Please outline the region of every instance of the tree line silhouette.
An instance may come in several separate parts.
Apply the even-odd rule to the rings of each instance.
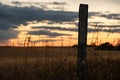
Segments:
[[[104,42],[106,43],[103,43],[99,45],[98,46],[93,44],[94,45],[88,45],[88,47],[94,47],[95,50],[120,50],[120,44],[119,44],[115,46],[114,46],[108,42]],[[77,46],[79,45],[75,44],[71,47],[79,47]]]
[[[114,46],[108,42],[107,42],[100,44],[100,45],[95,47],[94,49],[97,50],[120,50],[120,44],[119,44],[115,46]]]

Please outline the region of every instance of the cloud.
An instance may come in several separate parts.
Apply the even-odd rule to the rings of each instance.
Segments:
[[[67,31],[79,32],[78,31],[78,29],[76,28],[67,28],[57,27],[53,26],[55,27],[49,26],[39,26],[41,27],[37,26],[36,27],[32,27],[32,29],[40,29],[51,30],[49,31],[54,30]]]
[[[95,29],[93,28],[88,28],[88,33],[95,32],[105,32],[116,33],[120,33],[120,25],[100,25],[96,26],[99,27]],[[39,26],[41,27],[35,26],[37,27],[32,27],[32,29],[42,29],[50,31],[48,30],[52,31],[53,30],[65,31],[69,31],[78,32],[78,28],[66,28],[58,27],[54,27],[50,26],[52,27],[48,26]],[[91,25],[94,26],[96,25]],[[106,30],[106,28],[107,28],[107,29]]]
[[[65,34],[61,33],[53,32],[46,30],[40,30],[36,31],[29,31],[28,34],[33,35],[46,35],[50,37],[54,37],[63,36],[70,36],[70,34]]]
[[[93,22],[89,22],[88,25],[93,26],[100,24],[104,24],[104,23],[99,21],[95,21]]]
[[[89,33],[94,32],[105,32],[109,33],[107,32],[112,33],[120,33],[120,25],[98,25],[96,29],[92,28],[88,28],[88,31]]]
[[[53,11],[49,10],[47,11],[43,9],[39,8],[31,7],[15,7],[6,5],[0,4],[0,24],[1,22],[0,26],[1,25],[0,27],[3,27],[0,29],[5,29],[18,26],[18,25],[23,24],[24,24],[25,26],[26,22],[31,21],[35,21],[33,20],[40,21],[47,20],[52,21],[57,23],[62,22],[69,22],[73,21],[78,17],[76,12],[59,11]]]
[[[52,10],[50,9],[55,10],[65,10],[65,5],[67,5],[67,3],[65,2],[23,2],[17,1],[13,1],[9,3],[10,5],[15,6],[21,7],[25,7],[29,6],[30,8],[30,6],[42,8],[46,10]]]
[[[5,42],[10,39],[15,38],[16,38],[19,32],[14,30],[0,30],[0,43],[3,42]]]
[[[77,18],[78,20],[78,13],[76,12],[63,11],[59,11],[45,10],[41,8],[37,8],[32,6],[30,7],[18,7],[14,6],[14,7],[12,6],[0,4],[0,27],[1,27],[0,29],[7,29],[12,27],[16,27],[21,24],[24,24],[25,26],[26,22],[31,21],[36,21],[34,20],[39,21],[47,20],[52,21],[57,23],[66,22],[74,22]],[[102,17],[108,17],[109,15],[109,19],[113,18],[115,19],[119,19],[119,14],[111,14],[104,16],[106,15],[103,15],[99,12],[89,12],[89,18],[91,18],[93,16],[98,16],[98,15]]]
[[[120,20],[120,13],[110,13],[108,14],[100,12],[89,12],[88,17],[91,18],[96,16],[101,17],[108,18],[106,19],[111,19]]]
[[[32,7],[19,7],[6,5],[0,4],[0,34],[1,32],[0,37],[0,38],[3,42],[3,40],[6,41],[9,39],[14,38],[16,38],[19,32],[17,31],[15,31],[12,29],[22,24],[25,25],[28,23],[26,22],[33,21],[39,21],[37,22],[41,21],[48,20],[52,22],[58,23],[65,22],[73,22],[77,17],[77,13],[75,12],[59,11],[52,11],[48,10],[48,11],[41,8],[37,8],[30,6]],[[47,35],[53,37],[67,35],[69,34],[64,34],[52,32],[46,31],[41,31],[41,35],[44,34],[42,35]],[[37,33],[38,32],[36,32],[32,31],[28,33],[38,35]],[[16,2],[16,4],[20,4],[18,3]]]
[[[120,25],[98,25],[98,27],[102,27],[113,28],[120,28]]]
[[[91,26],[95,26],[105,28],[103,27],[112,28],[118,28],[116,27],[120,28],[120,25],[119,24],[115,25],[110,25],[100,24],[98,24],[102,22],[90,22],[89,25]]]
[[[36,4],[38,5],[42,4],[55,5],[67,5],[67,3],[65,2],[55,2],[57,1],[53,2],[25,2],[17,1],[13,1],[9,3],[17,5],[27,4],[31,4],[29,5],[34,4],[32,5]]]
[[[112,33],[120,33],[120,29],[104,29],[101,31]]]
[[[44,6],[40,8],[33,6],[29,6],[21,7],[15,6],[5,5],[1,3],[0,6],[0,34],[1,32],[0,37],[1,40],[6,40],[17,37],[17,36],[19,32],[12,30],[13,28],[18,26],[22,24],[25,25],[27,25],[27,22],[36,21],[40,22],[41,21],[47,20],[53,23],[71,22],[76,22],[74,21],[78,19],[78,12],[62,11],[47,10],[43,9],[46,7],[50,8],[49,7],[45,5],[42,5]],[[113,19],[120,20],[120,14],[115,13],[113,14],[114,13],[109,14],[105,14],[98,12],[89,12],[89,18],[93,17],[94,16],[104,17],[109,19]],[[33,31],[27,32],[30,34],[37,35],[41,34],[39,35],[46,35],[52,37],[62,36],[66,35],[70,36],[67,34],[58,33],[47,31],[49,30],[44,31],[40,30],[41,31]],[[47,27],[42,26],[41,28],[53,30],[70,31],[71,31],[77,32],[77,29],[72,29],[56,27],[57,28]],[[51,4],[57,5],[57,4],[61,5],[65,5],[67,4],[63,2],[63,3],[62,3],[55,2]],[[21,4],[20,2],[14,2],[14,4],[22,5]],[[112,29],[114,33],[115,32],[120,32],[116,29]],[[88,29],[88,32],[93,32],[91,31],[95,32],[91,29]],[[61,8],[61,6],[57,6],[59,7],[55,7],[57,8]],[[107,30],[102,30],[105,32],[107,32]],[[106,26],[109,27],[111,26]],[[49,2],[48,4],[50,4]]]
[[[98,16],[103,17],[104,17],[108,19],[113,19],[120,20],[120,14],[118,13],[113,13],[109,14],[101,14]]]
[[[22,5],[23,3],[24,2],[15,1],[10,2],[15,5]]]
[[[99,12],[89,12],[88,17],[90,18],[94,16],[97,16],[101,13]]]

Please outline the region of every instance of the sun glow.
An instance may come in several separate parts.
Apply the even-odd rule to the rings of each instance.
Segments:
[[[41,22],[34,21],[32,22],[27,22],[27,25],[21,25],[19,26],[15,29],[14,30],[20,31],[20,32],[17,37],[16,39],[10,39],[9,41],[9,45],[20,46],[33,46],[33,45],[36,46],[71,46],[78,43],[77,41],[78,35],[76,22],[69,23],[63,22],[65,23],[57,23],[46,20],[45,20]],[[87,44],[90,45],[90,44],[95,43],[96,45],[100,45],[101,43],[108,42],[113,43],[111,44],[116,45],[118,41],[116,40],[119,39],[119,33],[100,32],[94,32],[90,33],[88,32]],[[47,35],[43,35],[39,34],[35,35],[33,34],[29,34],[29,31],[40,31],[38,30],[42,31],[41,30],[49,31],[53,33],[65,34],[69,34],[67,35],[61,36],[51,37]],[[89,19],[89,22],[95,22],[96,18],[97,18],[97,19],[96,23],[98,20],[98,22],[102,20],[102,21],[108,23],[112,23],[116,24],[117,23],[112,21],[114,20],[110,20],[107,22],[107,19],[98,17],[95,18]],[[93,29],[96,27],[88,25],[90,26],[87,28],[91,28]],[[70,31],[68,30],[71,29],[76,29],[76,31]],[[30,37],[30,42],[27,42],[29,37]],[[108,26],[103,29],[107,29],[109,30]],[[25,41],[26,41],[26,45],[25,45]],[[68,31],[66,31],[67,29]],[[48,29],[45,29],[46,28]]]

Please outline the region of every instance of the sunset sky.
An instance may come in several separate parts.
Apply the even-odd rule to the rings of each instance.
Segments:
[[[78,16],[79,4],[87,4],[89,5],[89,9],[88,30],[88,39],[87,43],[89,44],[93,43],[100,44],[105,42],[109,42],[115,45],[120,39],[120,35],[119,37],[120,31],[120,0],[0,0],[0,45],[5,45],[24,46],[25,39],[27,44],[27,42],[26,38],[30,38],[31,43],[36,44],[36,46],[52,45],[53,46],[70,46],[74,44],[77,44],[78,22]]]

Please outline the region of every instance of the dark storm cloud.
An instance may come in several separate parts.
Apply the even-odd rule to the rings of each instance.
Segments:
[[[99,12],[89,12],[88,17],[90,18],[94,16],[97,16],[101,13]]]
[[[71,36],[68,34],[64,34],[55,32],[51,32],[46,30],[39,30],[37,31],[29,31],[28,34],[35,35],[46,35],[52,37],[65,36]]]
[[[97,29],[92,28],[88,28],[88,33],[97,32],[101,31],[101,29],[95,30]]]
[[[0,42],[7,41],[7,40],[12,38],[16,38],[18,34],[18,31],[10,30],[0,30]]]
[[[17,1],[13,1],[9,3],[12,4],[12,5],[21,7],[24,6],[31,6],[38,7],[42,8],[46,10],[47,9],[48,10],[52,9],[59,10],[64,10],[66,8],[64,6],[68,4],[65,2],[23,2]],[[52,8],[50,8],[51,5]],[[52,7],[53,5],[54,7]],[[57,7],[55,7],[55,6],[56,6]]]
[[[94,24],[96,25],[90,24],[90,26],[96,27],[94,26],[101,28],[99,27],[104,28],[106,27],[107,28],[120,28],[120,25],[100,25]]]
[[[73,22],[78,19],[78,12],[62,11],[57,11],[47,10],[43,9],[46,7],[46,8],[48,7],[43,4],[43,7],[42,8],[38,8],[34,6],[25,7],[21,7],[5,5],[1,3],[0,4],[0,40],[8,40],[8,39],[17,37],[17,36],[19,32],[12,30],[12,28],[14,28],[22,24],[25,25],[28,23],[26,22],[32,21],[36,21],[40,22],[41,21],[48,20],[54,23],[71,22]],[[103,14],[99,12],[89,12],[89,18],[94,17],[92,16],[97,16],[104,17],[109,19],[113,19],[120,20],[120,14],[115,14],[117,13],[111,14]],[[52,37],[68,35],[69,34],[64,34],[58,33],[47,31],[31,31],[27,33],[37,35],[41,34],[39,35],[47,35]],[[77,32],[77,29],[72,29],[62,28],[56,27],[58,28],[54,28],[50,27],[52,28],[48,28],[53,30],[57,29],[60,30],[73,31]],[[51,4],[58,5],[56,4],[63,5],[67,3],[58,3],[55,2]],[[19,2],[15,2],[13,3],[17,5],[21,5],[21,3]],[[115,31],[120,32],[118,30],[114,29],[114,30],[112,29],[114,33]],[[92,31],[92,29],[88,31],[88,32]],[[104,30],[102,30],[106,32],[108,31]],[[60,6],[57,7],[60,8]],[[47,27],[46,29],[48,29]]]
[[[98,25],[98,27],[103,27],[114,28],[118,28],[116,27],[120,28],[120,25]]]
[[[64,2],[53,2],[54,5],[66,5],[68,3]]]
[[[104,29],[101,31],[112,33],[120,33],[120,29]]]
[[[23,24],[24,24],[25,26],[26,22],[31,21],[35,21],[33,20],[40,21],[47,20],[52,21],[57,23],[64,22],[72,22],[76,19],[78,18],[78,14],[77,12],[57,11],[50,11],[50,10],[48,11],[40,8],[30,7],[14,7],[6,5],[0,4],[0,29],[7,29],[13,27],[17,27],[18,25]],[[98,12],[89,12],[89,17],[100,15],[100,13]],[[112,17],[116,19],[119,19],[119,17],[116,17],[118,16],[114,14]]]
[[[74,21],[77,17],[77,13],[76,12],[72,12],[58,11],[49,11],[51,10],[47,11],[45,10],[40,8],[36,8],[32,6],[33,7],[18,7],[14,6],[14,7],[12,6],[0,4],[0,40],[3,41],[3,40],[6,41],[12,38],[16,38],[19,32],[12,30],[12,28],[14,28],[20,25],[21,24],[26,25],[27,23],[25,22],[32,21],[39,21],[48,20],[55,23],[66,22]],[[67,34],[62,34],[53,32],[45,31],[41,31],[40,34],[47,35],[51,37],[61,36],[65,35],[69,35]],[[34,31],[36,32],[32,31],[28,33],[38,35],[36,31]],[[19,2],[15,2],[14,4],[20,4]]]
[[[88,28],[88,32],[90,33],[95,32],[103,32],[116,33],[120,33],[120,27],[113,25],[114,26],[110,26],[109,28],[105,26],[96,28],[97,29],[92,28]],[[107,29],[106,30],[106,28],[107,28]]]
[[[108,19],[113,19],[120,20],[120,13],[113,13],[115,14],[112,13],[110,14],[101,14],[98,16],[103,17],[104,17]]]
[[[6,5],[0,4],[0,24],[1,22],[0,26],[1,25],[0,27],[3,27],[0,29],[6,28],[4,29],[8,28],[15,27],[21,24],[26,24],[26,22],[31,21],[35,21],[33,20],[40,21],[47,20],[52,21],[57,23],[62,22],[68,22],[73,21],[77,18],[77,14],[76,12],[72,12],[58,11],[49,11],[51,10],[47,11],[45,10],[40,8],[30,7],[14,7]]]
[[[105,32],[116,33],[120,33],[120,25],[99,25],[97,26],[103,28],[102,31]],[[108,29],[103,29],[105,28],[110,28]]]
[[[99,17],[103,17],[109,19],[111,19],[120,20],[120,13],[111,13],[107,14],[99,12],[89,12],[88,16],[89,18],[97,16]]]
[[[49,31],[54,30],[67,31],[79,32],[78,31],[78,29],[76,28],[67,28],[57,27],[47,26],[43,26],[37,27],[39,26],[35,27],[32,27],[32,29],[40,29],[51,30]]]
[[[95,32],[105,32],[116,33],[120,33],[120,25],[98,25],[97,24],[97,28],[88,28],[88,33]],[[35,27],[32,27],[32,29],[39,29],[50,30],[50,31],[54,30],[65,31],[69,31],[78,32],[78,28],[65,28],[57,27],[43,26],[37,27],[39,26]],[[95,27],[96,25],[91,25]],[[109,29],[104,29],[107,28]]]
[[[105,32],[116,33],[120,33],[120,25],[98,25],[97,28],[88,28],[88,33],[95,32]],[[78,32],[78,28],[65,28],[57,27],[43,26],[37,27],[39,26],[35,27],[32,27],[32,29],[41,29],[53,31],[52,30],[67,31]],[[107,28],[109,29],[104,29]]]
[[[34,4],[40,5],[41,4],[54,5],[67,5],[67,3],[65,2],[25,2],[15,1],[11,1],[13,2],[9,2],[16,5],[28,4],[32,5],[31,4],[35,5]]]
[[[22,5],[23,3],[24,2],[15,1],[10,2],[15,5]]]

